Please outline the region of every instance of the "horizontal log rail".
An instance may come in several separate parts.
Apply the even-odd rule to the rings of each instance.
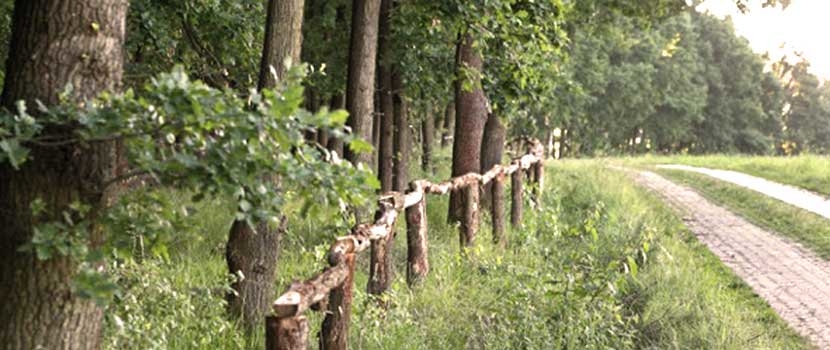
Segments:
[[[506,245],[502,220],[504,213],[503,195],[505,178],[510,177],[512,190],[511,223],[515,228],[522,223],[522,175],[527,171],[528,178],[537,185],[533,195],[533,201],[539,203],[542,185],[544,148],[539,141],[531,138],[518,138],[510,144],[524,143],[526,153],[506,166],[496,165],[484,174],[470,173],[439,183],[422,180],[413,180],[407,193],[390,192],[380,195],[374,222],[355,225],[349,235],[337,238],[332,244],[327,255],[328,266],[309,280],[292,283],[284,293],[277,298],[272,307],[273,314],[266,318],[266,350],[308,349],[309,326],[304,314],[308,309],[326,312],[319,340],[321,349],[346,349],[352,297],[355,256],[368,249],[375,242],[392,238],[398,218],[404,213],[407,224],[407,282],[411,287],[423,280],[429,272],[426,206],[427,194],[444,195],[453,191],[463,191],[466,198],[466,204],[459,234],[462,251],[472,243],[478,228],[479,190],[480,186],[494,181],[492,201],[493,239],[496,244]],[[384,254],[381,259],[389,259]]]

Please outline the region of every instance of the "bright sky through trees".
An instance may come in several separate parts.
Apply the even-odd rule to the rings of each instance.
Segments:
[[[811,63],[812,72],[825,80],[830,79],[830,45],[827,40],[827,36],[830,31],[830,22],[826,19],[830,11],[830,1],[824,0],[795,0],[783,12],[780,8],[762,8],[759,2],[749,5],[750,11],[744,15],[740,13],[732,0],[708,0],[699,6],[701,10],[708,10],[713,14],[719,17],[731,16],[738,34],[747,38],[754,50],[760,53],[769,52],[772,59],[776,60],[784,55],[794,59],[794,52],[802,53],[804,57]]]

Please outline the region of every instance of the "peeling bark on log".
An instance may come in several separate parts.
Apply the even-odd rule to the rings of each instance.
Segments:
[[[523,204],[522,194],[523,190],[522,185],[523,170],[520,168],[511,175],[511,199],[512,197],[511,206],[511,225],[514,229],[520,227],[522,218]]]
[[[462,251],[466,248],[472,247],[474,241],[478,230],[479,222],[479,210],[478,206],[479,202],[479,190],[478,181],[474,184],[469,185],[463,189],[464,201],[463,219],[460,228],[460,243]]]
[[[426,208],[426,196],[423,196],[417,204],[406,208],[407,234],[407,282],[410,287],[420,282],[425,278],[429,271],[428,252],[428,228]],[[417,181],[410,184],[410,191],[415,192],[419,192],[423,191],[422,187]]]
[[[491,214],[493,234],[493,239],[494,243],[501,247],[506,247],[507,243],[507,238],[505,232],[505,218],[504,195],[504,185],[505,175],[501,172],[492,183],[490,188],[491,190]]]
[[[345,263],[341,263],[327,269],[314,277],[304,282],[296,282],[291,285],[288,290],[279,297],[272,305],[275,317],[282,318],[298,316],[316,304],[324,301],[331,291],[342,284],[348,278],[349,268]]]
[[[353,295],[353,283],[355,264],[355,254],[349,254],[344,256],[342,261],[346,266],[348,270],[346,278],[342,284],[331,291],[329,298],[329,307],[320,332],[320,350],[347,350],[351,310]]]
[[[383,293],[389,290],[393,276],[393,266],[391,263],[390,254],[393,247],[393,241],[395,234],[395,225],[399,210],[394,198],[387,198],[380,201],[378,210],[375,217],[376,224],[380,224],[385,225],[386,232],[384,237],[371,241],[370,264],[370,275],[367,288],[368,293],[378,295]]]
[[[266,319],[266,350],[304,350],[308,349],[308,343],[309,325],[306,316],[300,316],[284,318],[278,318],[274,316],[268,316]]]

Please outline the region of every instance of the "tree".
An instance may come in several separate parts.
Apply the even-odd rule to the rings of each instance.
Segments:
[[[392,64],[393,60],[391,42],[392,6],[393,0],[382,0],[380,15],[378,51],[378,67],[377,74],[378,78],[379,108],[378,113],[381,121],[380,132],[380,143],[378,151],[378,174],[381,184],[381,191],[385,192],[393,190],[394,168],[394,104],[392,82]]]
[[[456,61],[457,73],[455,85],[455,129],[453,141],[452,162],[451,173],[453,177],[480,171],[480,149],[488,113],[488,102],[481,85],[481,76],[483,72],[483,59],[481,53],[475,44],[475,39],[470,31],[460,35],[457,45],[457,56]],[[464,198],[461,191],[455,191],[451,193],[448,220],[453,221],[459,221],[463,218]]]
[[[231,228],[226,249],[226,256],[229,272],[238,277],[232,285],[233,291],[227,294],[229,311],[232,315],[240,318],[246,328],[253,329],[261,325],[274,296],[274,288],[280,244],[286,222],[284,216],[278,225],[264,220],[257,223],[252,227],[247,220],[236,220]],[[268,0],[266,27],[258,85],[258,89],[274,88],[277,80],[286,79],[286,63],[290,62],[299,63],[302,38],[302,25],[304,0]],[[277,178],[266,175],[276,182]]]
[[[3,228],[1,236],[0,297],[5,301],[0,308],[0,341],[6,347],[16,349],[95,349],[99,347],[103,313],[101,308],[88,298],[81,298],[71,282],[79,273],[78,262],[67,256],[55,256],[43,261],[33,251],[19,249],[30,242],[38,224],[77,215],[79,211],[88,211],[94,218],[115,198],[115,190],[106,183],[116,176],[116,144],[114,139],[87,143],[68,143],[49,147],[42,145],[30,147],[29,160],[18,171],[8,162],[0,163],[0,222]],[[88,0],[67,2],[58,0],[21,0],[15,2],[10,50],[1,102],[9,111],[24,108],[39,110],[37,101],[46,106],[55,106],[62,97],[77,102],[92,98],[105,91],[120,90],[123,68],[122,52],[128,3],[124,0]],[[96,226],[89,229],[90,236],[73,237],[68,234],[58,234],[57,239],[69,240],[76,239],[98,244],[104,239],[104,232]],[[58,140],[72,132],[71,126],[48,127],[44,134]]]
[[[351,128],[352,133],[365,142],[371,144],[374,103],[374,92],[379,15],[381,0],[354,0],[352,4],[352,22],[349,55],[348,80],[346,95],[346,108],[349,112],[348,124]],[[372,164],[372,153],[359,153],[346,148],[345,153],[346,158],[355,164],[363,163],[368,166]]]

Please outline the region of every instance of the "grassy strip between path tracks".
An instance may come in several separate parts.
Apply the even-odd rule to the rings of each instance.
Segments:
[[[445,223],[446,198],[431,197],[428,203],[431,273],[419,288],[410,291],[403,282],[405,249],[403,226],[399,230],[393,253],[398,277],[386,299],[387,309],[378,308],[365,292],[367,257],[359,261],[350,340],[352,349],[476,349],[481,348],[568,349],[689,349],[800,349],[808,346],[683,227],[676,217],[654,196],[635,186],[630,179],[594,161],[554,162],[547,170],[544,205],[534,213],[528,206],[525,227],[509,232],[510,248],[502,251],[491,244],[486,214],[471,259],[459,257],[457,229]],[[171,242],[167,259],[147,259],[140,265],[119,267],[123,294],[108,312],[105,342],[108,348],[175,349],[210,348],[217,349],[262,348],[261,334],[246,336],[225,319],[223,295],[227,281],[222,250],[233,211],[217,200],[198,205],[192,218],[194,230]],[[308,277],[321,268],[327,242],[340,233],[325,224],[293,217],[279,264],[278,291],[294,278]],[[312,337],[319,328],[320,315],[311,315]]]
[[[817,155],[804,155],[789,157],[755,156],[725,155],[707,155],[703,156],[648,156],[624,159],[628,163],[643,165],[668,164],[682,164],[694,166],[737,171],[764,178],[769,180],[802,188],[826,195],[830,195],[830,157]]]
[[[701,174],[678,170],[660,169],[656,171],[673,180],[695,189],[705,197],[724,206],[755,224],[779,233],[800,242],[823,258],[830,259],[830,226],[828,220],[818,215],[737,185],[723,181]]]

